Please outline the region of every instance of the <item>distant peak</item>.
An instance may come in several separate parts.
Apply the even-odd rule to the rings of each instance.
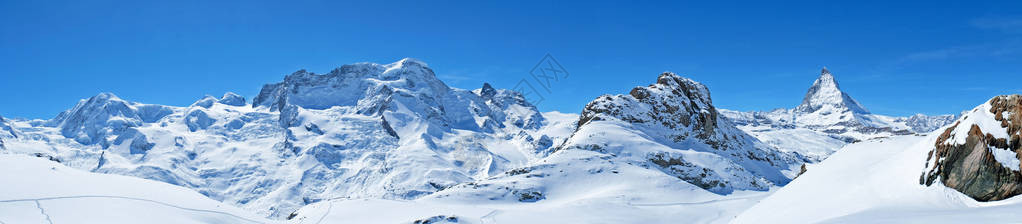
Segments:
[[[104,100],[109,100],[113,99],[117,100],[121,99],[114,94],[109,92],[102,92],[94,96],[89,99]]]
[[[219,100],[219,102],[226,105],[237,106],[242,106],[246,105],[246,99],[243,97],[239,95],[232,92],[226,92]]]
[[[428,65],[424,62],[420,60],[412,58],[404,58],[393,64],[403,65],[402,66],[414,65],[418,65],[424,67],[428,67]]]
[[[496,89],[495,89],[488,83],[484,83],[481,89],[480,90],[480,96],[488,98],[490,98],[496,95]]]
[[[804,112],[814,112],[828,105],[841,110],[846,109],[856,113],[865,114],[870,113],[863,106],[853,99],[846,93],[842,91],[834,76],[825,66],[821,71],[821,73],[807,92],[801,104],[796,110]]]

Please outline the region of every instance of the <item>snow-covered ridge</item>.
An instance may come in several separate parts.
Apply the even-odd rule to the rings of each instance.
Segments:
[[[11,136],[0,136],[4,153],[30,154],[53,158],[71,167],[96,172],[135,176],[190,188],[212,198],[272,217],[283,218],[304,205],[331,198],[369,198],[416,199],[453,185],[490,177],[542,158],[570,134],[561,120],[548,120],[517,92],[493,88],[487,84],[475,91],[450,88],[438,79],[425,63],[412,59],[405,59],[391,64],[360,63],[342,66],[322,76],[302,70],[286,76],[282,82],[267,85],[250,105],[238,94],[228,93],[219,98],[207,96],[186,107],[163,106],[126,101],[110,93],[103,93],[85,100],[53,119],[40,121],[0,120],[0,128],[10,127]]]

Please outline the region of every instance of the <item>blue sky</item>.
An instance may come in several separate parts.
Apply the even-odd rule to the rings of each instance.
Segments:
[[[287,74],[303,68],[320,74],[344,64],[367,61],[389,63],[408,56],[425,61],[451,86],[473,90],[488,82],[499,88],[513,88],[548,52],[570,72],[569,77],[554,84],[539,109],[578,113],[585,104],[599,95],[625,93],[635,86],[649,85],[660,72],[673,71],[708,85],[717,107],[741,110],[766,110],[797,105],[823,65],[833,71],[842,88],[875,113],[894,115],[956,113],[973,107],[995,95],[1022,92],[1022,1],[986,2],[917,2],[813,1],[780,3],[718,2],[552,2],[548,1],[466,2],[442,1],[436,2],[232,1],[174,1],[152,2],[130,1],[3,1],[0,9],[0,116],[47,119],[100,92],[112,92],[129,101],[184,106],[207,94],[218,96],[230,90],[252,99],[264,83],[278,82]]]

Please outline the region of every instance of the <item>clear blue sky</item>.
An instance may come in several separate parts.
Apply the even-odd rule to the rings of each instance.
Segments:
[[[588,2],[510,1],[503,3],[437,1],[346,3],[330,1],[169,1],[142,3],[135,1],[4,1],[0,1],[0,116],[28,118],[49,118],[98,92],[112,92],[125,99],[138,102],[185,106],[207,94],[218,96],[230,90],[252,99],[263,84],[281,81],[284,75],[303,68],[320,74],[344,64],[364,61],[389,63],[408,56],[426,61],[450,86],[474,90],[487,81],[499,88],[512,88],[547,52],[554,56],[572,75],[557,84],[539,109],[578,112],[589,101],[604,93],[625,93],[634,86],[651,84],[660,72],[672,71],[708,84],[717,107],[741,110],[766,110],[797,105],[822,66],[828,66],[844,89],[874,113],[894,115],[955,113],[973,107],[995,95],[1022,92],[1022,1],[914,2],[815,1],[775,3],[718,2]]]

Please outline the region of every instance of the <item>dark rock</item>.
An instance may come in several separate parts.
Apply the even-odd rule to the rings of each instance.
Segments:
[[[1009,138],[996,138],[990,133],[984,133],[978,125],[972,124],[968,133],[953,133],[959,125],[970,125],[959,122],[944,131],[938,138],[934,149],[928,154],[927,169],[920,178],[920,184],[931,185],[938,180],[945,185],[971,197],[979,201],[992,201],[1005,199],[1022,193],[1022,173],[1004,166],[996,160],[991,150],[1009,150],[1015,152],[1018,156],[1022,151],[1019,141],[1022,128],[1022,95],[997,96],[990,101],[991,108],[989,112],[994,114],[995,118],[1008,132]],[[966,142],[960,145],[950,140],[957,134],[967,134]]]

